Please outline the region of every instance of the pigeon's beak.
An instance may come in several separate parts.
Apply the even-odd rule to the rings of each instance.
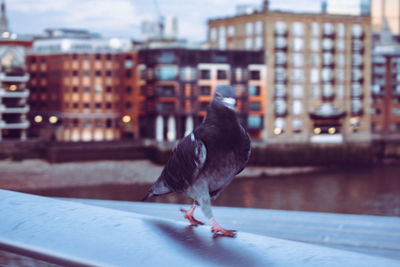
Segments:
[[[223,97],[222,99],[222,103],[227,107],[233,110],[236,110],[236,99],[232,97]]]

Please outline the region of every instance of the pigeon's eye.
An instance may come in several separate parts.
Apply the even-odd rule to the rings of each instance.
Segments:
[[[215,97],[219,99],[223,98],[222,97],[222,95],[218,93],[215,93]]]

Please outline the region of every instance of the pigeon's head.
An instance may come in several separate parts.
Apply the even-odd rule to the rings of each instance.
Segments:
[[[223,105],[228,108],[232,110],[236,110],[236,91],[232,86],[224,85],[220,85],[216,87],[214,94],[213,101],[215,101],[218,103]]]

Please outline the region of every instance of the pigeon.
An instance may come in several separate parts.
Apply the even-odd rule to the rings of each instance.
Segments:
[[[150,188],[148,193],[143,200],[156,196],[173,192],[184,193],[195,201],[189,210],[180,209],[185,215],[184,217],[194,226],[205,224],[195,219],[193,215],[196,205],[200,206],[204,215],[211,224],[214,237],[221,236],[235,237],[236,231],[222,228],[214,219],[211,207],[211,199],[215,199],[245,167],[249,159],[251,151],[251,142],[249,136],[236,117],[236,91],[233,87],[226,85],[216,86],[212,101],[207,110],[207,115],[201,124],[191,133],[182,138],[173,151],[158,179]]]

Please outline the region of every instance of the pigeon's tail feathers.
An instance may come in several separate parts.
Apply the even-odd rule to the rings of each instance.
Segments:
[[[141,200],[144,201],[148,199],[153,196],[156,196],[170,193],[171,192],[172,192],[169,187],[166,186],[162,178],[161,176],[151,187],[149,190],[148,194]]]

